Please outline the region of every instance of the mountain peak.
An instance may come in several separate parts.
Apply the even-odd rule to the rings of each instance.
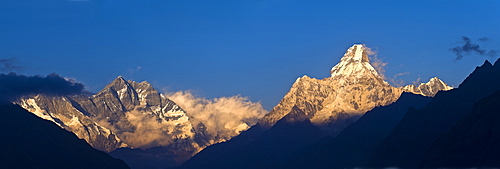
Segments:
[[[486,59],[482,66],[479,67],[493,67],[493,65],[487,60]]]
[[[119,76],[116,78],[104,88],[107,89],[111,89],[116,90],[114,91],[120,90],[129,86],[131,85],[121,76]]]
[[[304,112],[310,120],[312,124],[320,127],[333,133],[337,132],[347,124],[367,111],[379,106],[387,105],[398,99],[403,90],[391,86],[381,78],[375,69],[370,63],[368,56],[371,52],[369,48],[361,44],[356,44],[348,49],[337,65],[332,68],[331,73],[331,77],[323,79],[317,79],[304,76],[298,78],[284,97],[277,106],[276,106],[259,121],[260,126],[267,129],[272,127],[278,121],[284,117],[292,111],[294,106]]]
[[[369,49],[365,45],[361,44],[355,44],[350,47],[341,59],[339,63],[331,69],[331,77],[340,77],[344,76],[351,77],[374,77],[379,79],[383,79],[379,75],[375,69],[370,63],[368,55],[371,53]]]

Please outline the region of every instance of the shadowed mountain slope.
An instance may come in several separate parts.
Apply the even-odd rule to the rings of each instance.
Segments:
[[[432,98],[408,93],[403,93],[399,99],[394,103],[390,105],[376,108],[368,112],[358,120],[347,127],[336,137],[328,139],[326,138],[314,144],[304,147],[299,151],[295,152],[289,157],[288,162],[283,168],[347,168],[362,167],[361,165],[384,140],[403,117],[408,110],[422,107],[429,102]]]
[[[494,66],[487,61],[471,73],[457,89],[438,93],[431,101],[431,102],[421,109],[417,110],[411,109],[395,128],[380,147],[376,150],[375,155],[365,165],[372,167],[393,167],[414,168],[419,166],[429,148],[437,138],[447,131],[468,113],[472,110],[474,103],[500,89],[500,65],[498,59]]]
[[[83,169],[92,168],[129,168],[123,161],[111,157],[102,151],[96,150],[83,140],[78,139],[74,134],[63,129],[52,122],[42,119],[36,116],[17,105],[0,105],[0,114],[2,114],[2,118],[0,118],[0,127],[2,135],[0,153],[0,160],[1,158],[0,168],[79,168]]]
[[[500,90],[495,93],[481,100],[475,104],[473,109],[470,113],[466,115],[456,124],[452,128],[437,139],[426,153],[421,167],[427,167],[431,168],[444,167],[461,168],[465,167],[469,168],[478,167],[500,167],[500,109]]]

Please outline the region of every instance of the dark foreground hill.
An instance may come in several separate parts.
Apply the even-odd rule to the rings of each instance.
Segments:
[[[309,146],[304,147],[290,156],[286,161],[289,162],[282,168],[349,168],[362,167],[362,164],[369,158],[372,153],[384,140],[391,132],[398,123],[404,116],[409,109],[419,109],[428,103],[433,98],[409,93],[403,93],[398,101],[390,105],[376,108],[368,112],[358,120],[347,127],[336,137],[323,139]]]
[[[465,167],[469,168],[476,167],[500,167],[500,90],[494,94],[477,102],[471,112],[463,117],[452,129],[438,138],[426,153],[423,161],[422,166],[427,168],[450,167],[456,168],[461,167]]]
[[[17,105],[3,104],[0,107],[0,115],[1,113],[0,124],[1,135],[0,144],[0,168],[74,168],[88,169],[91,168],[117,168],[115,169],[129,168],[123,161],[113,158],[102,151],[96,150],[83,140],[78,139],[74,134],[59,127],[54,123],[40,118],[29,112]]]
[[[421,109],[408,111],[405,116],[394,129],[384,142],[376,151],[371,159],[366,164],[371,167],[390,167],[413,168],[419,168],[428,151],[447,152],[448,147],[456,147],[453,145],[447,144],[443,144],[445,141],[436,144],[446,146],[441,149],[432,150],[431,148],[440,137],[451,138],[444,133],[453,130],[460,130],[452,132],[464,132],[461,138],[477,136],[467,129],[461,130],[457,128],[451,129],[461,120],[470,121],[479,120],[473,118],[468,114],[473,110],[474,104],[483,98],[487,97],[499,90],[500,90],[500,59],[493,65],[487,61],[481,66],[476,68],[464,81],[458,88],[450,91],[438,93],[426,106]],[[441,153],[439,157],[426,155],[430,160],[427,164],[432,164],[431,159],[442,158],[447,158],[448,154]],[[468,158],[462,159],[463,162],[470,160],[479,154],[470,153]],[[484,142],[481,144],[487,144],[494,147],[500,145],[500,143],[490,142]],[[499,122],[484,121],[490,123],[497,123]],[[459,153],[465,153],[463,148]],[[490,111],[498,112],[498,109]],[[480,124],[483,125],[494,125],[492,124]],[[465,166],[454,166],[456,167],[467,167]],[[452,140],[455,141],[464,141],[462,140]]]

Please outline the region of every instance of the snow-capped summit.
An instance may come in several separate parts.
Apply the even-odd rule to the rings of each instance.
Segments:
[[[338,78],[344,76],[353,76],[358,77],[369,76],[377,78],[382,79],[379,75],[375,69],[371,64],[368,56],[370,52],[368,47],[361,44],[355,44],[347,50],[347,51],[341,59],[339,63],[331,69],[331,77]]]

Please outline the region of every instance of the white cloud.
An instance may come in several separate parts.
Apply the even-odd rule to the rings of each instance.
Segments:
[[[237,96],[214,98],[216,99],[208,99],[195,97],[190,91],[179,91],[174,93],[167,93],[166,96],[177,104],[186,111],[189,116],[193,117],[195,121],[198,120],[204,124],[211,135],[217,135],[222,138],[227,139],[237,135],[242,131],[247,129],[254,124],[268,112],[262,108],[261,102],[252,102],[246,97]]]

